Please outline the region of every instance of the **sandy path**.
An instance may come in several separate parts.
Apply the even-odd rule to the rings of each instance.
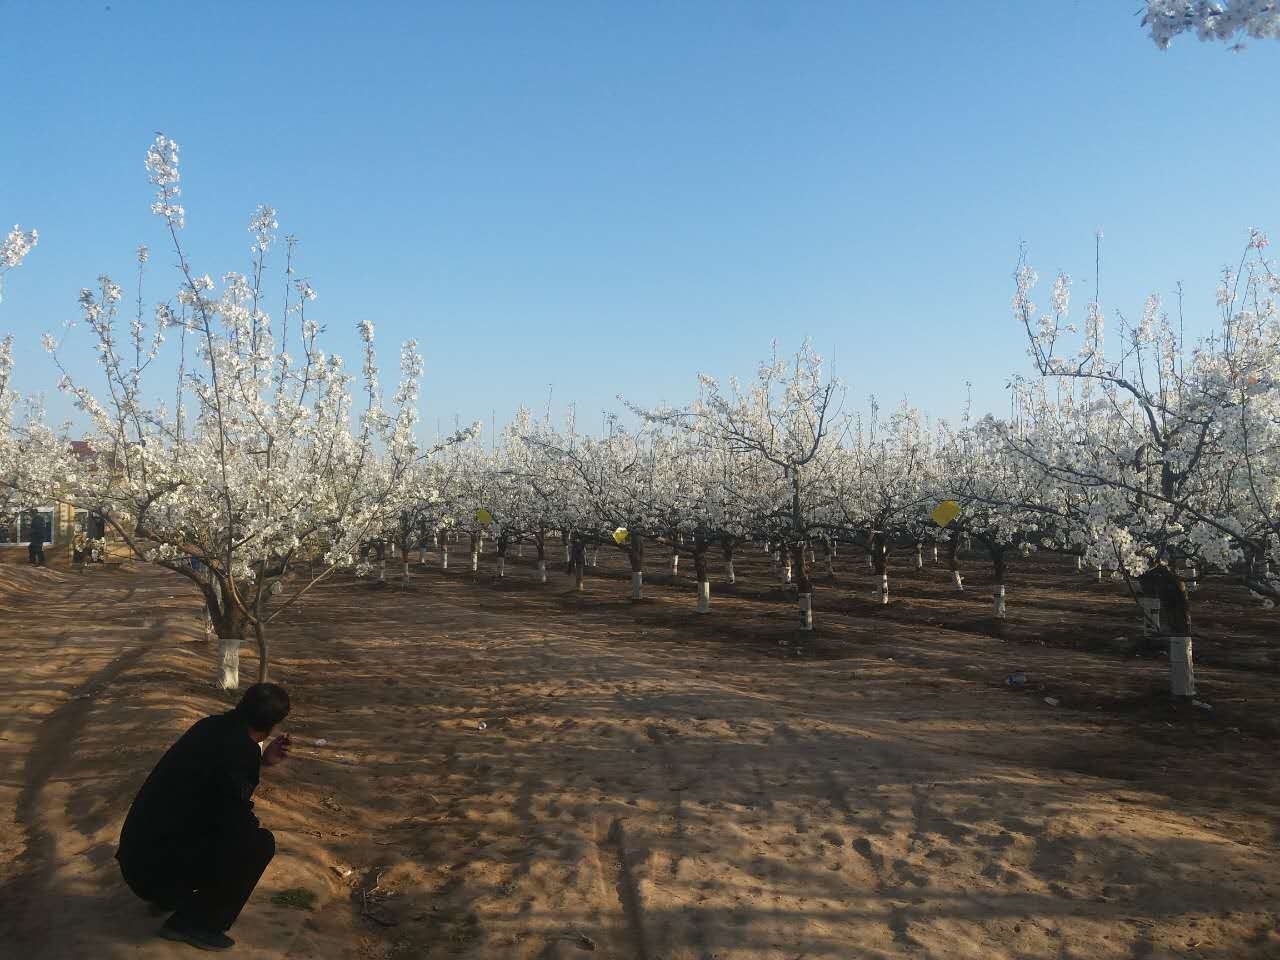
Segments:
[[[280,673],[299,705],[290,727],[306,744],[284,774],[264,777],[258,810],[282,850],[235,932],[247,957],[489,957],[701,960],[878,957],[1221,958],[1278,956],[1275,749],[1246,737],[1213,742],[1207,763],[1137,724],[1005,694],[964,674],[997,672],[1006,653],[957,634],[932,647],[897,642],[893,661],[876,642],[840,661],[791,661],[696,638],[619,603],[584,609],[553,600],[559,590],[497,593],[433,573],[405,593],[346,582],[324,589],[279,631]],[[218,706],[206,683],[212,655],[192,632],[194,608],[161,573],[117,574],[109,601],[119,620],[83,639],[56,615],[78,582],[42,572],[45,615],[34,630],[3,631],[3,809],[19,828],[1,850],[12,872],[1,908],[24,957],[184,957],[190,952],[148,939],[154,925],[117,882],[109,856],[127,800],[157,753],[186,723]],[[302,885],[322,897],[313,914],[270,906],[271,893]]]

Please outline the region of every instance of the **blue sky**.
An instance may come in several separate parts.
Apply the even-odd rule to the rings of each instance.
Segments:
[[[55,376],[37,338],[75,313],[77,292],[103,271],[127,280],[138,242],[154,247],[148,294],[168,298],[176,284],[141,162],[155,130],[182,144],[187,246],[197,268],[213,275],[247,267],[247,217],[261,201],[278,207],[282,230],[300,237],[300,269],[320,291],[312,314],[328,325],[330,348],[354,357],[354,322],[373,319],[389,368],[399,339],[416,336],[426,357],[425,421],[506,417],[522,400],[540,408],[552,383],[557,409],[573,400],[588,424],[621,393],[642,403],[688,399],[696,372],[749,374],[775,337],[788,349],[808,335],[858,400],[874,392],[886,406],[906,396],[936,416],[956,413],[970,379],[979,409],[1005,410],[1004,382],[1028,363],[1007,305],[1020,240],[1045,278],[1061,267],[1077,278],[1079,303],[1093,284],[1094,230],[1104,230],[1104,305],[1137,315],[1146,294],[1185,281],[1192,327],[1208,329],[1218,268],[1238,259],[1251,225],[1280,232],[1275,166],[1280,150],[1280,45],[1256,43],[1240,54],[1185,38],[1163,53],[1140,30],[1137,1],[958,3],[296,3],[195,5],[0,1],[6,83],[0,156],[0,222],[40,229],[40,247],[7,279],[0,328],[15,331],[22,389],[49,389]]]

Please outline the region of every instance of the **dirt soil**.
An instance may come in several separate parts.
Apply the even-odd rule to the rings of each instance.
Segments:
[[[835,581],[818,583],[816,638],[799,644],[793,609],[758,549],[740,559],[737,588],[717,586],[713,613],[698,618],[691,580],[659,576],[656,552],[644,602],[630,603],[621,557],[605,554],[579,596],[558,569],[544,587],[515,556],[498,582],[487,554],[480,570],[416,570],[407,589],[342,578],[314,593],[274,631],[274,675],[294,696],[295,757],[263,775],[256,808],[280,850],[233,933],[242,958],[517,958],[521,960],[817,960],[821,958],[1218,958],[1280,957],[1275,614],[1238,605],[1230,587],[1208,581],[1196,600],[1202,708],[1165,698],[1166,662],[1133,654],[1136,614],[1120,583],[1098,582],[1051,558],[1017,566],[1009,591],[1009,622],[996,625],[978,565],[958,598],[941,567],[893,570],[894,603],[874,604],[860,558],[840,558]],[[0,956],[36,960],[187,958],[194,950],[154,938],[157,922],[120,882],[112,856],[127,804],[158,756],[191,722],[232,702],[211,687],[215,651],[204,641],[197,600],[181,579],[151,567],[88,571],[0,566],[0,918]],[[299,887],[317,897],[311,910],[272,901]],[[247,646],[242,681],[257,667]]]

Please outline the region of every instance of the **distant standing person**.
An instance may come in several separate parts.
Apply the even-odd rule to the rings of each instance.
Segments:
[[[44,545],[47,535],[43,518],[39,513],[33,513],[30,529],[29,544],[29,562],[34,565],[45,565]]]
[[[258,825],[251,798],[259,780],[260,767],[277,765],[288,757],[289,735],[278,736],[263,752],[259,747],[290,712],[288,692],[276,684],[262,683],[249,687],[234,710],[197,721],[162,757],[141,788],[125,820],[116,857],[127,885],[157,912],[175,911],[160,929],[160,936],[211,951],[231,949],[235,942],[227,935],[275,853],[274,834]]]
[[[585,573],[586,554],[584,540],[576,534],[571,541],[570,557],[566,572],[573,573],[575,569]]]

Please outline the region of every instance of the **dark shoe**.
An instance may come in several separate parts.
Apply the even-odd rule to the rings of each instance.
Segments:
[[[221,932],[199,929],[177,921],[172,917],[159,929],[159,935],[164,938],[185,943],[206,951],[223,951],[235,946],[235,941]]]

